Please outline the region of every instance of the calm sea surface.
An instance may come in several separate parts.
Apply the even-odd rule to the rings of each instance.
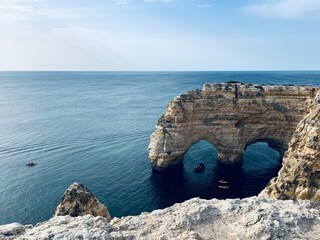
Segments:
[[[222,82],[233,80],[249,83],[320,85],[320,72],[141,72],[0,72],[0,224],[13,222],[34,223],[46,220],[51,217],[63,193],[72,182],[77,181],[88,187],[101,202],[108,206],[112,216],[134,215],[142,212],[166,207],[193,197],[210,198],[214,197],[221,198],[246,197],[257,194],[272,177],[276,176],[281,164],[278,153],[263,143],[252,144],[246,151],[242,168],[227,168],[217,163],[215,148],[204,141],[193,145],[185,157],[183,168],[167,173],[156,173],[151,171],[147,150],[150,134],[154,131],[157,120],[164,113],[169,102],[173,97],[188,90],[199,88],[206,82]],[[230,188],[226,190],[216,188],[217,180],[222,178],[228,179]],[[204,172],[199,174],[193,173],[193,169],[199,161],[205,162],[207,167]],[[25,162],[34,161],[39,164],[34,167],[26,167]]]

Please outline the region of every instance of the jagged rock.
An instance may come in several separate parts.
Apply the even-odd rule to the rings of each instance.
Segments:
[[[71,185],[69,187],[65,192],[62,197],[61,201],[56,210],[53,216],[60,216],[69,215],[73,217],[82,216],[89,214],[95,216],[101,216],[106,218],[109,222],[111,218],[107,208],[102,204],[100,203],[98,199],[94,197],[92,193],[81,184],[75,182]]]
[[[267,187],[259,194],[262,196],[281,199],[309,199],[313,200],[320,199],[320,106],[317,106],[307,115],[303,119],[298,125],[296,130],[290,143],[289,148],[283,159],[283,165],[277,177],[271,180]]]
[[[9,237],[6,239],[10,239],[10,236],[18,235],[24,232],[25,228],[25,226],[19,223],[10,223],[12,224],[1,225],[0,228],[0,239],[4,238],[5,237]]]
[[[165,114],[159,120],[155,131],[151,136],[149,147],[149,155],[153,168],[157,170],[164,170],[181,164],[184,155],[192,145],[200,140],[204,140],[210,143],[217,149],[219,160],[228,165],[241,165],[243,152],[249,144],[259,141],[266,141],[282,155],[286,150],[298,123],[309,111],[310,105],[319,89],[305,86],[276,86],[258,85],[230,82],[228,83],[217,83],[205,84],[202,90],[189,91],[174,98],[170,103]]]
[[[197,240],[204,239],[222,239],[226,240],[233,239],[307,239],[319,240],[320,232],[320,202],[302,201],[298,202],[266,199],[257,197],[245,198],[247,199],[207,200],[195,198],[162,210],[156,210],[150,213],[143,213],[137,216],[131,216],[119,218],[115,218],[108,224],[103,217],[94,217],[89,215],[74,218],[69,216],[55,217],[45,222],[37,224],[34,228],[26,230],[22,236],[16,235],[16,239],[44,239],[113,239],[117,240],[128,239],[150,240],[159,239],[178,239],[182,240],[191,239]]]
[[[16,236],[16,239],[27,240],[46,240],[50,239],[55,240],[62,240],[66,239],[70,240],[77,239],[88,239],[105,240],[109,240],[113,239],[110,234],[111,227],[104,217],[95,217],[91,215],[87,215],[81,217],[61,216],[52,218],[48,221],[41,223],[37,224],[34,228],[27,230],[25,234],[21,236]]]

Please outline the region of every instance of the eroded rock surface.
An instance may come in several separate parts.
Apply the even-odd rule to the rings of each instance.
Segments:
[[[233,83],[215,83],[205,84],[202,90],[189,91],[174,98],[170,103],[165,114],[159,120],[155,131],[151,136],[149,148],[149,155],[153,168],[157,170],[164,170],[181,164],[184,155],[192,145],[200,140],[204,140],[210,143],[217,149],[219,160],[228,165],[241,165],[243,152],[248,145],[258,141],[265,141],[282,154],[286,150],[298,123],[310,111],[309,107],[315,96],[318,88],[303,86],[274,86]]]
[[[60,216],[69,215],[73,217],[82,216],[89,214],[95,216],[101,216],[105,218],[109,221],[111,218],[107,208],[102,204],[100,203],[98,199],[94,197],[92,193],[81,184],[75,182],[71,185],[69,187],[63,195],[61,201],[56,210],[54,216]]]
[[[320,106],[316,106],[309,114],[305,116],[301,122],[299,123],[291,141],[289,148],[283,159],[283,165],[277,177],[271,180],[267,187],[259,194],[262,196],[280,199],[309,199],[313,200],[320,199]]]
[[[0,239],[14,239],[16,235],[17,236],[24,233],[27,228],[32,228],[32,226],[31,225],[27,225],[25,226],[19,223],[9,223],[11,224],[1,225],[0,228]]]
[[[49,240],[81,240],[87,239],[104,240],[109,240],[113,239],[110,234],[111,228],[110,224],[102,217],[95,217],[91,215],[87,215],[79,217],[63,216],[54,217],[47,221],[42,223],[37,224],[34,228],[27,229],[23,235],[17,236],[13,239],[28,240]]]
[[[114,218],[109,224],[104,218],[100,217],[86,216],[73,218],[69,216],[55,217],[45,222],[38,224],[33,229],[26,229],[23,235],[16,235],[16,239],[114,239],[118,240],[127,239],[137,239],[141,240],[146,239],[181,239],[190,240],[211,239],[283,239],[319,239],[320,233],[320,202],[303,201],[297,202],[289,201],[273,200],[255,197],[243,199],[237,199],[219,200],[215,199],[209,200],[204,200],[196,198],[187,201],[162,210],[157,210],[150,213],[142,213],[141,215],[118,218]]]

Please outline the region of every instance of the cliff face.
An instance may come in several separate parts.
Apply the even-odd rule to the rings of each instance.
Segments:
[[[318,103],[303,119],[298,125],[296,130],[290,143],[289,148],[283,159],[283,165],[277,177],[271,180],[267,187],[260,193],[260,196],[281,199],[309,199],[313,200],[320,199],[320,107]]]
[[[138,216],[134,216],[124,217],[120,219],[114,218],[109,224],[103,217],[94,217],[90,215],[79,217],[61,216],[52,218],[48,221],[38,224],[34,227],[28,227],[20,226],[20,233],[14,232],[10,232],[10,226],[3,226],[6,230],[6,235],[1,236],[2,232],[0,226],[0,239],[112,239],[120,240],[125,239],[182,239],[188,240],[213,239],[307,239],[319,239],[320,233],[320,202],[303,201],[299,202],[274,200],[269,200],[256,197],[246,199],[210,200],[203,200],[196,198],[187,201],[162,210],[157,210],[150,213],[144,213]]]
[[[107,208],[102,204],[100,203],[98,199],[94,197],[92,193],[81,184],[75,182],[71,185],[68,188],[63,195],[61,200],[53,216],[62,216],[69,215],[72,217],[83,216],[89,214],[95,216],[101,216],[106,218],[109,222],[111,218]]]
[[[241,164],[243,152],[248,145],[258,141],[265,141],[282,154],[286,150],[298,123],[309,112],[309,106],[318,89],[304,86],[280,86],[250,85],[238,83],[213,83],[204,85],[203,89],[188,92],[175,97],[170,103],[165,114],[159,119],[156,130],[151,136],[149,148],[149,155],[153,168],[157,170],[164,170],[181,164],[184,155],[192,145],[200,140],[204,140],[210,143],[217,149],[219,160],[224,163],[230,165]]]

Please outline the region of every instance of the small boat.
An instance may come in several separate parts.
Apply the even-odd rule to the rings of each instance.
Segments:
[[[204,163],[198,163],[197,167],[194,169],[194,172],[202,172],[205,168],[205,167]]]
[[[225,179],[220,179],[218,182],[222,184],[228,184],[228,181],[224,180]]]
[[[218,188],[225,189],[229,189],[229,186],[225,185],[217,185]]]
[[[37,165],[35,162],[29,162],[24,165],[30,167]]]

